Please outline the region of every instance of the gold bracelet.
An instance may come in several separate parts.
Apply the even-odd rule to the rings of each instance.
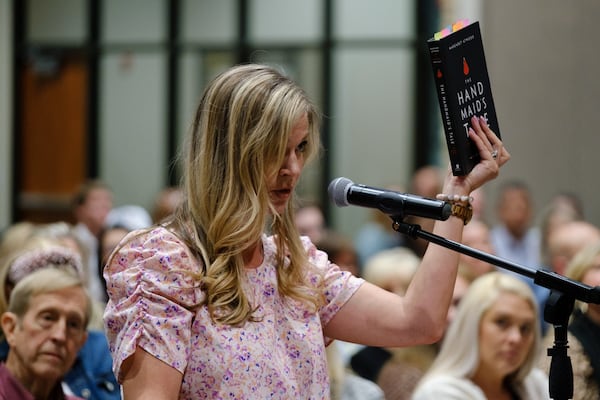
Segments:
[[[463,220],[465,226],[469,223],[471,219],[473,214],[473,210],[471,204],[464,205],[455,202],[451,204],[451,215],[459,218]]]

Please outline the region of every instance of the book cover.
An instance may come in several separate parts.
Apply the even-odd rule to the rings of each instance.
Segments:
[[[458,175],[467,175],[480,160],[477,148],[468,136],[471,117],[476,116],[484,117],[492,130],[500,137],[500,133],[489,78],[479,24],[475,22],[470,24],[463,20],[437,33],[427,42],[439,103],[447,146],[453,174]]]

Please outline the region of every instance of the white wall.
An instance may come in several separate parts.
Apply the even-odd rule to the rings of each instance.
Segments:
[[[592,0],[565,3],[559,0],[535,0],[523,2],[516,0],[484,1],[485,24],[482,29],[486,42],[486,51],[502,135],[513,157],[499,180],[522,178],[532,187],[538,212],[557,191],[567,190],[578,194],[583,198],[586,217],[600,227],[600,209],[597,205],[600,194],[598,175],[598,155],[600,147],[600,80],[598,76],[599,57],[597,38],[597,18],[600,14],[600,2]]]

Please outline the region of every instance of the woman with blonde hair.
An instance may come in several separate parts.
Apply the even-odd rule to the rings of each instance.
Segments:
[[[459,304],[457,312],[445,336],[439,353],[427,373],[421,380],[413,396],[414,400],[442,399],[479,400],[491,399],[524,400],[548,399],[548,377],[534,366],[539,357],[540,343],[540,329],[537,320],[538,313],[537,304],[529,286],[518,278],[504,272],[492,272],[475,279]]]
[[[302,89],[276,69],[260,65],[240,65],[223,72],[208,85],[199,104],[187,146],[183,180],[186,199],[172,222],[128,235],[110,258],[104,271],[109,297],[105,315],[105,324],[114,360],[114,370],[122,383],[125,399],[182,399],[219,398],[322,399],[330,395],[325,346],[335,339],[380,346],[398,346],[435,341],[442,335],[459,257],[453,252],[434,245],[425,257],[404,298],[369,284],[336,266],[306,238],[300,236],[294,222],[293,195],[304,166],[319,150],[319,113]],[[511,157],[484,121],[474,117],[470,136],[478,148],[482,160],[467,176],[455,177],[449,171],[444,186],[445,193],[467,199],[470,192],[498,175],[500,167]],[[436,224],[435,233],[459,241],[467,214],[466,200],[448,220]]]

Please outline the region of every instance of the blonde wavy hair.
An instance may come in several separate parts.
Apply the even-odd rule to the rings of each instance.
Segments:
[[[275,69],[267,66],[250,64],[233,67],[215,78],[207,87],[197,109],[183,162],[183,188],[187,198],[178,210],[170,226],[186,243],[203,264],[197,276],[207,295],[205,303],[214,321],[230,325],[239,325],[252,319],[253,308],[243,291],[241,280],[244,265],[241,252],[256,244],[266,229],[273,233],[277,248],[277,279],[280,293],[318,308],[322,301],[315,286],[306,282],[305,269],[309,262],[293,220],[294,203],[289,202],[285,211],[278,214],[270,201],[266,181],[277,174],[284,159],[290,133],[299,119],[306,114],[309,124],[309,135],[305,154],[307,161],[313,158],[320,148],[319,133],[320,115],[305,93],[298,85]]]

